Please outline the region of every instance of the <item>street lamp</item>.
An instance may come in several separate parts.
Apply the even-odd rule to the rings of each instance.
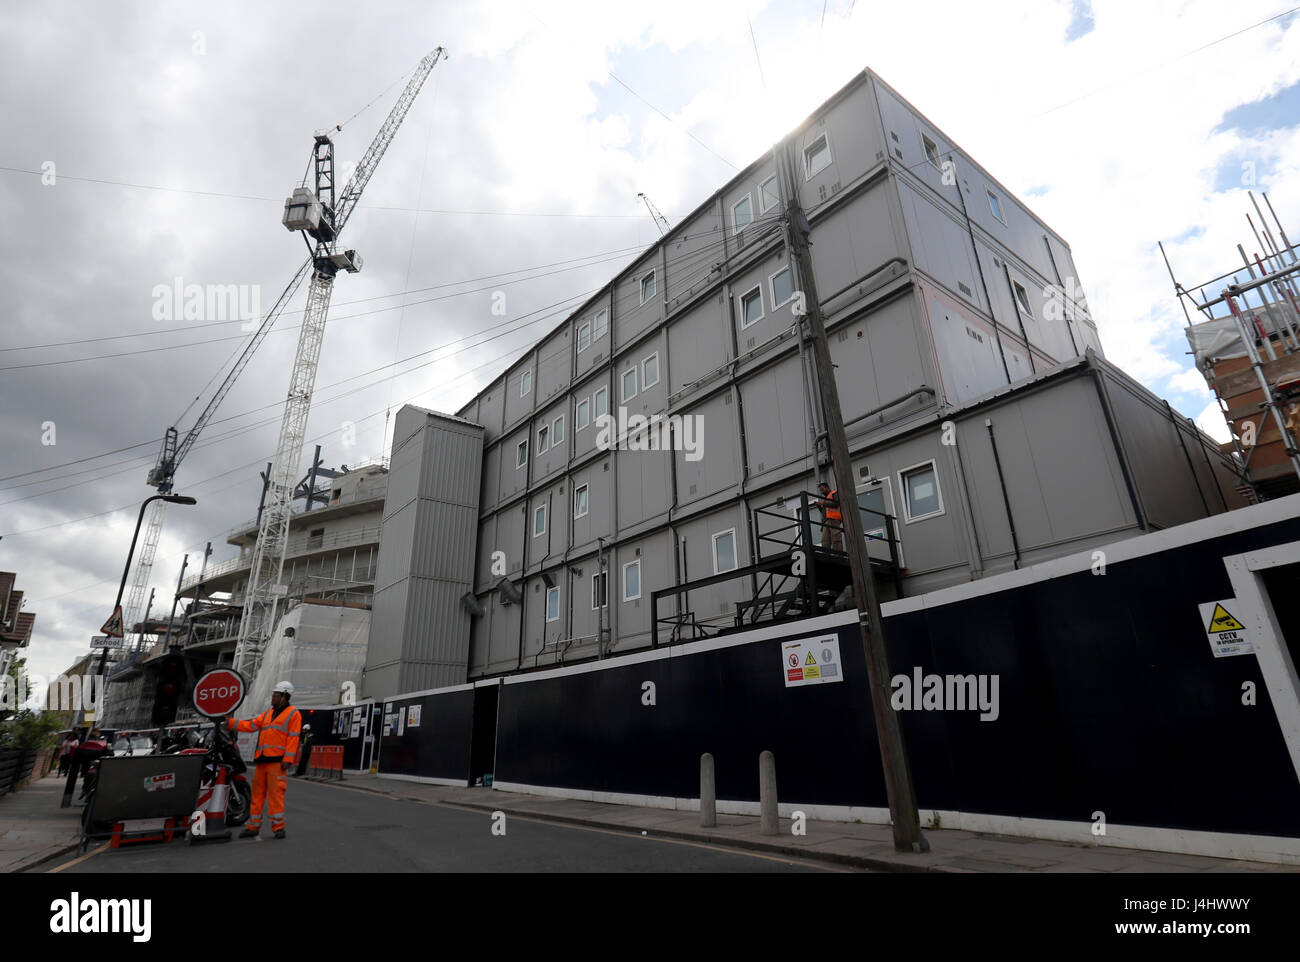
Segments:
[[[134,553],[145,510],[148,504],[156,500],[162,500],[169,503],[188,505],[193,505],[197,503],[195,498],[186,496],[167,494],[160,494],[149,497],[142,502],[131,544],[114,605],[114,612],[120,606]],[[105,666],[108,648],[103,648],[98,674],[103,674]]]

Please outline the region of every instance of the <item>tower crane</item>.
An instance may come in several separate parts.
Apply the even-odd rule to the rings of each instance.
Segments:
[[[434,65],[446,54],[440,46],[423,57],[347,184],[336,191],[333,141],[328,132],[316,133],[311,162],[315,190],[300,186],[286,202],[282,224],[290,231],[301,231],[312,253],[310,260],[311,280],[267,495],[254,548],[234,663],[249,681],[255,678],[275,621],[278,602],[286,590],[280,583],[289,530],[293,491],[297,475],[334,279],[340,269],[354,274],[362,268],[358,252],[339,248],[336,241]]]
[[[147,483],[164,495],[172,492],[177,469],[244,369],[306,277],[312,261],[308,260],[302,264],[239,355],[226,377],[183,438],[175,425],[166,429],[157,462],[147,475]],[[128,627],[136,623],[144,596],[149,584],[153,563],[160,537],[166,501],[152,501],[148,509],[148,519],[124,613],[124,624]]]
[[[671,229],[671,225],[667,219],[652,203],[644,192],[640,192],[637,196],[642,199],[655,222],[660,232],[662,237]]]

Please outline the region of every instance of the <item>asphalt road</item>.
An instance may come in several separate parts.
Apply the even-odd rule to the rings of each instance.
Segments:
[[[93,846],[84,857],[61,859],[50,868],[64,873],[285,872],[306,873],[329,872],[598,872],[621,873],[687,872],[729,873],[842,871],[834,867],[771,855],[573,825],[544,822],[520,816],[505,815],[505,835],[494,834],[492,813],[399,799],[355,789],[291,780],[287,791],[287,839],[273,840],[268,822],[264,822],[261,838],[188,844],[183,841],[138,843],[115,850]]]

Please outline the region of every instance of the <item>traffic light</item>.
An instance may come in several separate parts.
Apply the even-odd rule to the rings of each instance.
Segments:
[[[169,654],[162,658],[157,669],[158,675],[152,720],[155,725],[160,726],[169,724],[175,720],[180,703],[182,692],[187,680],[187,669],[185,657],[180,654]]]

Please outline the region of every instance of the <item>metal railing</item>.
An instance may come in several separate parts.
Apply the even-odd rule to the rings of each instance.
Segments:
[[[296,511],[292,516],[291,523],[319,512],[343,505],[354,504],[386,499],[389,483],[386,476],[376,476],[384,479],[362,489],[329,500],[328,504],[314,506],[308,510]],[[231,528],[228,533],[228,537],[246,533],[258,529],[258,522],[255,517]]]
[[[290,539],[286,547],[285,555],[286,559],[312,552],[329,550],[379,542],[382,526],[376,525],[327,536],[300,536]],[[245,550],[236,557],[208,567],[201,577],[204,582],[232,572],[247,569],[251,563],[253,550]],[[180,587],[181,594],[190,589],[200,582],[200,575],[182,580]]]
[[[801,492],[779,499],[773,506],[754,509],[753,518],[757,563],[706,578],[652,592],[652,647],[660,645],[660,628],[668,629],[668,644],[712,636],[759,622],[788,620],[833,610],[836,602],[851,582],[840,522],[813,519],[812,512],[823,500],[820,495]],[[887,544],[890,557],[870,559],[874,568],[886,570],[892,576],[898,597],[902,592],[895,519],[888,513],[858,506],[865,531],[881,531],[867,534],[867,540]],[[723,584],[747,580],[751,583],[748,600],[734,602],[734,614],[720,618],[701,618],[689,606],[689,593]],[[660,618],[660,601],[674,598],[678,611]],[[781,523],[762,531],[763,518],[778,519]],[[839,533],[839,538],[825,538],[831,545],[819,543],[827,531]],[[796,500],[795,510],[790,513],[790,500]]]

